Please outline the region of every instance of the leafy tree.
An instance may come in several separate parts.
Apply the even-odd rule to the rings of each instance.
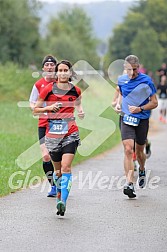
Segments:
[[[126,17],[125,16],[124,22],[115,28],[112,35],[109,40],[108,53],[106,57],[108,61],[112,61],[119,58],[123,59],[129,54],[133,53],[141,57],[140,59],[146,68],[152,68],[149,70],[155,69],[160,62],[167,61],[167,54],[165,53],[167,50],[167,21],[166,17],[167,9],[167,0],[140,0],[137,5],[134,5],[130,10]]]
[[[147,21],[145,18],[142,13],[138,13],[130,12],[126,17],[124,23],[121,24],[115,28],[113,32],[113,36],[109,39],[109,52],[111,61],[118,59],[124,59],[131,51],[131,43],[141,28],[141,30],[148,29],[149,26]]]
[[[158,36],[154,29],[150,28],[146,30],[139,30],[132,43],[131,44],[131,48],[132,54],[136,54],[136,51],[141,63],[145,63],[143,64],[148,67],[146,68],[155,72],[157,68],[161,65],[161,61],[163,57],[163,53],[164,51],[158,40]],[[151,47],[150,44],[150,38],[151,40]]]
[[[80,59],[80,56],[83,60],[84,56],[84,52],[83,48],[79,42],[78,44],[78,39],[74,37],[73,41],[66,33],[59,33],[61,34],[57,37],[50,37],[49,44],[49,52],[54,55],[58,60],[65,59],[69,60],[70,62],[74,63]],[[48,52],[48,47],[45,47],[45,54],[49,53]]]
[[[22,64],[27,64],[35,60],[36,56],[35,52],[38,51],[39,40],[39,36],[38,29],[39,20],[35,11],[37,10],[38,6],[36,0],[21,0],[23,1],[15,0],[0,0],[1,11],[0,14],[0,49],[1,47],[0,55],[0,59],[2,63],[9,61],[16,62]]]
[[[95,38],[92,31],[92,25],[91,20],[85,13],[82,8],[75,7],[70,9],[66,9],[60,12],[57,18],[52,18],[48,26],[48,33],[45,39],[47,46],[52,54],[56,55],[57,59],[67,58],[74,63],[78,60],[83,59],[89,61],[94,67],[99,65],[99,59],[97,55],[96,48],[98,42]]]
[[[167,50],[167,17],[166,19],[167,11],[167,0],[153,0],[155,1],[148,0],[147,8],[145,9],[144,13],[148,20],[150,25],[157,33],[159,42],[166,52]],[[164,60],[166,60],[167,62],[167,55],[165,54]]]

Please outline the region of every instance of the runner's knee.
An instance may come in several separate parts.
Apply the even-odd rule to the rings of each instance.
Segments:
[[[71,166],[68,164],[64,162],[62,162],[61,167],[61,172],[63,173],[67,173],[71,172]]]
[[[43,157],[43,161],[45,162],[49,162],[51,159],[49,154],[45,154]]]
[[[128,145],[127,147],[126,145],[124,151],[126,156],[130,156],[131,154],[131,157],[133,153],[133,149],[132,146]]]

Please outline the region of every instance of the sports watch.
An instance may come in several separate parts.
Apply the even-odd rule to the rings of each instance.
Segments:
[[[144,112],[144,106],[142,106],[140,108],[142,113],[143,110]]]

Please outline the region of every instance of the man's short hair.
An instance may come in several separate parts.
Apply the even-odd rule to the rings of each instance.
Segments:
[[[139,65],[139,60],[137,56],[133,55],[130,55],[125,58],[125,63],[129,63],[131,65],[132,64]]]

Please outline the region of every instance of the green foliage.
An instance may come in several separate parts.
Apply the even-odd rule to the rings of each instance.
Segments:
[[[118,59],[124,59],[128,55],[133,53],[139,56],[142,64],[149,70],[155,70],[159,66],[161,62],[167,60],[166,52],[167,50],[167,18],[166,20],[167,7],[166,0],[140,0],[137,5],[133,6],[125,18],[123,23],[118,26],[114,29],[113,35],[110,37],[109,42],[108,58],[112,61]]]
[[[121,24],[114,29],[114,33],[113,37],[110,38],[109,43],[109,52],[111,56],[111,60],[122,59],[124,59],[131,51],[131,43],[137,34],[138,30],[142,29],[140,30],[148,29],[148,23],[142,13],[138,13],[130,12],[129,13],[125,19],[124,23]]]
[[[0,49],[1,47],[0,54],[0,61],[3,63],[9,61],[16,62],[23,65],[26,65],[37,59],[39,48],[39,34],[38,30],[39,20],[35,11],[39,8],[38,7],[36,0],[28,0],[30,1],[24,0],[0,0],[1,11],[0,14]]]
[[[19,155],[37,141],[37,121],[32,116],[30,109],[26,108],[19,108],[16,102],[8,101],[0,102],[0,110],[4,112],[1,113],[0,128],[1,128],[0,137],[0,151],[1,155],[0,160],[0,196],[8,194],[15,191],[9,185],[9,179],[12,174],[16,172],[21,171],[21,168],[16,164],[16,160]],[[30,177],[37,175],[44,176],[43,172],[41,168],[41,163],[40,161],[33,166],[29,168],[32,172]],[[13,182],[16,186],[16,181],[20,178],[16,175]],[[23,177],[22,175],[22,179],[25,179],[26,171]],[[14,86],[13,89],[14,91]]]
[[[64,11],[59,14],[59,18],[61,22],[65,24],[66,31],[77,37],[80,40],[85,42],[85,46],[87,47],[92,46],[90,47],[94,46],[94,43],[92,39],[91,40],[92,34],[92,26],[91,19],[88,17],[87,17],[85,13],[81,8],[76,7],[72,9]]]
[[[13,101],[18,100],[16,101],[23,100],[28,100],[30,91],[32,87],[36,80],[32,77],[32,71],[29,69],[21,68],[16,64],[10,63],[12,62],[7,62],[6,64],[2,65],[0,65],[0,100],[3,101]]]
[[[160,45],[164,48],[164,52],[167,52],[167,21],[166,17],[167,9],[167,1],[165,0],[157,0],[151,1],[153,0],[148,0],[148,6],[145,10],[144,13],[147,18],[149,22],[151,27],[157,32]],[[162,60],[167,61],[167,54],[165,53]]]
[[[99,59],[97,55],[96,48],[98,42],[95,38],[92,31],[92,27],[91,18],[87,17],[84,11],[81,8],[76,7],[66,10],[66,9],[59,13],[58,18],[52,18],[48,26],[48,34],[45,40],[46,41],[47,49],[59,59],[63,59],[64,58],[68,59],[74,63],[78,60],[83,59],[81,60],[86,60],[96,68],[99,64]]]
[[[158,40],[158,36],[156,32],[151,27],[150,29],[144,30],[139,30],[132,43],[131,44],[132,53],[135,54],[136,52],[140,60],[141,58],[143,63],[144,61],[144,65],[147,66],[147,69],[151,69],[155,72],[161,64],[162,63],[161,61],[163,57],[163,49],[160,44]],[[150,44],[150,38],[151,40],[151,47]],[[157,60],[153,62],[154,59],[156,59]],[[143,49],[144,46],[144,51]]]
[[[68,60],[73,64],[80,59],[80,56],[83,60],[84,56],[84,49],[80,43],[78,43],[78,39],[74,37],[73,40],[65,33],[60,33],[60,35],[56,38],[57,37],[52,37],[50,38],[49,47],[50,47],[49,51],[55,54],[56,54],[56,58],[60,59],[59,60],[63,59],[67,59]],[[48,48],[46,46],[45,54],[47,54],[47,52]]]

